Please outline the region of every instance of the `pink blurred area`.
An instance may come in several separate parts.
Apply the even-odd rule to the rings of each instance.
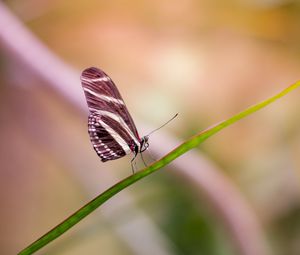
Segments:
[[[14,14],[52,51],[73,68],[78,76],[78,82],[72,85],[76,91],[80,88],[80,70],[90,66],[100,67],[110,75],[119,88],[134,119],[157,127],[179,111],[179,117],[166,127],[166,131],[182,140],[211,125],[227,118],[253,104],[274,94],[300,79],[300,18],[298,1],[252,1],[248,0],[232,1],[87,1],[17,1],[4,1]],[[4,47],[0,40],[0,107],[1,166],[0,175],[0,201],[2,205],[0,235],[0,246],[4,254],[14,254],[54,226],[96,195],[130,173],[130,157],[103,164],[97,157],[90,144],[87,132],[85,115],[63,98],[55,89],[44,86],[44,80]],[[236,185],[241,196],[248,201],[260,222],[273,254],[284,254],[295,255],[300,253],[300,206],[299,202],[300,146],[299,119],[300,95],[297,90],[276,103],[214,136],[203,144],[198,152],[207,156]],[[47,254],[100,254],[136,254],[117,235],[109,223],[94,214],[67,235],[49,246]],[[141,182],[131,189],[138,208],[154,210],[159,204],[159,197],[164,195],[168,187],[160,183],[157,176],[154,181]],[[108,180],[87,194],[78,180],[87,174]],[[124,222],[130,215],[126,214],[127,206],[123,205],[116,211],[122,216],[119,222]],[[148,217],[159,223],[166,213],[158,210]],[[172,245],[169,254],[183,254],[174,240],[169,241]],[[72,176],[70,169],[75,169],[83,175]],[[116,179],[106,177],[106,171],[112,171]],[[168,176],[169,172],[164,169],[163,178],[177,178]],[[231,246],[230,239],[223,238],[225,245]],[[186,193],[194,192],[185,187]],[[220,230],[222,238],[227,235]],[[140,130],[141,135],[149,130]],[[224,199],[231,199],[224,194]],[[100,227],[95,226],[96,220]]]

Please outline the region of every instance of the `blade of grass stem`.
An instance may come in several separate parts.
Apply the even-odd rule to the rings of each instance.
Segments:
[[[250,107],[226,120],[219,123],[205,130],[190,138],[176,148],[168,154],[144,169],[126,178],[105,191],[80,209],[54,228],[20,252],[19,255],[26,255],[31,254],[43,247],[61,235],[88,215],[109,199],[119,192],[137,181],[167,165],[169,163],[186,152],[194,148],[203,142],[208,138],[226,127],[251,114],[261,109],[282,97],[291,91],[300,86],[300,80],[294,84],[288,87],[276,95]]]

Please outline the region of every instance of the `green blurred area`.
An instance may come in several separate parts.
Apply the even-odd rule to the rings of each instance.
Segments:
[[[24,23],[55,53],[66,62],[79,70],[92,66],[100,66],[111,76],[119,88],[133,117],[157,126],[178,111],[181,116],[165,129],[183,140],[201,130],[288,86],[300,78],[300,2],[295,0],[233,1],[82,1],[18,0],[5,2]],[[23,66],[11,60],[0,47],[0,136],[1,140],[0,201],[3,206],[1,214],[0,245],[3,254],[13,254],[66,217],[90,199],[78,181],[67,169],[78,168],[87,174],[98,171],[114,171],[120,179],[130,174],[130,157],[103,165],[94,153],[88,139],[85,120],[80,113],[61,98],[53,91],[42,86],[43,82]],[[262,224],[274,255],[300,255],[299,207],[300,141],[299,92],[296,91],[279,102],[223,131],[203,144],[199,151],[209,157],[238,187],[242,195],[252,206]],[[221,255],[238,254],[233,247],[231,238],[206,199],[200,200],[193,188],[170,174],[171,167],[129,188],[131,193],[137,197],[137,204],[172,242],[174,254],[192,254]],[[49,247],[44,254],[100,254],[131,254],[131,250],[116,234],[110,224],[92,214],[86,221]],[[122,223],[135,216],[126,214],[128,208],[124,207],[118,213]],[[98,193],[107,187],[100,186]]]
[[[204,199],[200,202],[197,196],[189,191],[188,185],[185,185],[178,179],[170,177],[166,171],[163,175],[155,176],[151,182],[146,183],[145,188],[153,188],[155,184],[161,187],[168,187],[168,189],[163,189],[159,192],[153,192],[154,194],[142,201],[144,207],[158,220],[159,224],[162,228],[176,245],[177,250],[176,254],[200,254],[223,255],[236,254],[230,244],[230,238],[226,233],[226,229],[221,225],[221,221],[214,214],[208,204],[209,202]]]

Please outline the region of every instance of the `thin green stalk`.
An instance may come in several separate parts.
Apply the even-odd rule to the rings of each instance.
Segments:
[[[116,194],[130,185],[165,166],[172,161],[186,152],[197,146],[208,138],[226,127],[251,114],[263,108],[300,86],[300,81],[285,89],[276,95],[270,98],[250,107],[228,119],[217,124],[203,131],[187,140],[165,156],[148,167],[126,178],[105,191],[80,209],[68,218],[23,250],[18,254],[23,255],[31,254],[43,247],[61,235],[104,203]]]

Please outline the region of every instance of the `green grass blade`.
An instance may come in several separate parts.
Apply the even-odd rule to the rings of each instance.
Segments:
[[[172,161],[186,152],[197,146],[208,138],[226,127],[251,114],[263,108],[300,86],[300,81],[285,89],[276,95],[270,98],[252,106],[228,119],[217,124],[203,131],[187,140],[165,156],[148,167],[130,176],[116,184],[98,196],[80,209],[60,224],[55,227],[51,230],[19,253],[21,255],[26,255],[31,254],[43,247],[61,235],[96,209],[101,205],[123,189],[139,180],[165,166]]]

